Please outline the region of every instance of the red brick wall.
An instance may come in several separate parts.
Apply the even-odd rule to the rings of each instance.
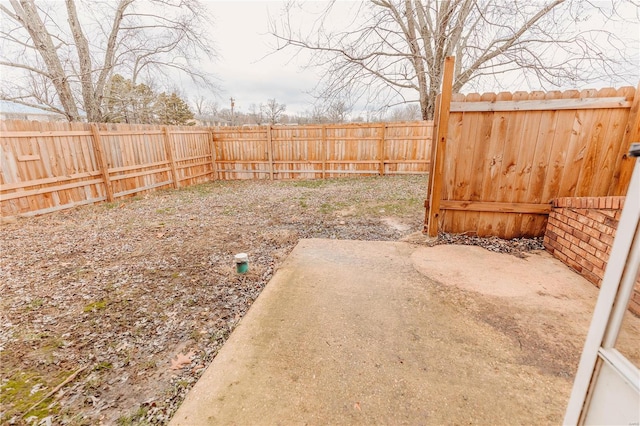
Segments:
[[[625,197],[586,197],[574,198],[568,197],[553,200],[552,210],[549,217],[544,239],[545,248],[557,258],[594,284],[599,287],[603,277],[605,268],[609,258],[614,237],[618,224]],[[629,309],[637,315],[640,315],[640,278],[636,284]]]

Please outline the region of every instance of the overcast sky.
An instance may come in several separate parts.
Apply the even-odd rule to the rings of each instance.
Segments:
[[[203,0],[214,17],[211,35],[220,56],[217,62],[210,65],[212,73],[219,78],[221,88],[217,100],[220,108],[229,107],[229,98],[233,96],[236,101],[236,107],[245,112],[249,110],[250,105],[263,103],[272,98],[276,98],[278,102],[286,104],[288,113],[302,113],[306,110],[310,110],[313,99],[308,93],[314,88],[320,71],[316,69],[302,69],[306,62],[306,54],[293,59],[291,50],[268,55],[273,49],[274,39],[269,34],[269,18],[277,19],[285,3],[284,1],[239,1]],[[640,23],[629,25],[625,31],[632,33],[637,45],[640,45]],[[187,80],[181,84],[189,97],[194,96],[195,91]],[[354,5],[353,1],[339,0],[339,7],[350,8]],[[316,1],[305,7],[319,9],[327,2]],[[603,87],[612,83],[608,81],[591,87]],[[525,86],[513,90],[529,90]],[[331,22],[332,26],[340,23]],[[620,29],[610,28],[615,31]]]
[[[176,76],[175,85],[192,104],[195,96],[204,96],[216,101],[220,109],[229,107],[229,98],[234,97],[237,110],[248,112],[251,105],[264,103],[271,98],[287,105],[287,113],[301,113],[311,110],[314,98],[308,93],[313,90],[321,72],[317,69],[303,69],[308,58],[306,53],[292,58],[293,50],[273,53],[274,38],[269,33],[269,19],[278,20],[286,1],[201,0],[209,9],[214,20],[211,24],[211,36],[219,56],[218,60],[203,66],[217,80],[221,90],[216,94],[196,88],[188,77]],[[636,58],[640,49],[640,22],[635,22],[619,29],[608,22],[606,29],[625,34],[635,45]],[[344,27],[350,9],[358,5],[355,0],[338,0],[337,12],[329,24],[333,27]],[[296,25],[309,29],[313,15],[299,14],[294,17]],[[304,7],[308,10],[320,10],[327,4],[326,0],[306,2]],[[637,16],[633,4],[626,2],[626,12],[630,17]],[[604,81],[599,85],[589,85],[596,88],[611,85],[623,85],[619,82]],[[509,88],[509,90],[536,90],[540,88],[518,87]],[[51,5],[64,4],[61,0],[50,1]],[[64,7],[59,7],[60,13],[64,13]],[[637,81],[625,84],[637,85]],[[496,90],[490,87],[485,90]],[[85,5],[92,3],[88,0]]]
[[[285,3],[281,1],[222,1],[204,0],[215,18],[212,29],[212,37],[220,57],[217,62],[211,65],[212,71],[220,80],[221,91],[219,95],[218,102],[220,108],[229,108],[229,98],[233,96],[237,108],[246,113],[251,104],[265,103],[269,99],[274,98],[280,103],[287,104],[287,113],[300,113],[311,109],[312,97],[306,93],[313,89],[317,80],[317,70],[302,70],[305,64],[304,57],[292,58],[290,52],[273,53],[273,38],[268,33],[270,16],[276,19]]]

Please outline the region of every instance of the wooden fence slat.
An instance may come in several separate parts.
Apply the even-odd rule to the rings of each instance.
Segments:
[[[174,156],[174,152],[168,127],[163,125],[162,133],[163,132],[166,155],[170,165],[172,180],[174,188],[176,189],[180,187]]]
[[[448,200],[441,200],[440,209],[445,210],[480,212],[507,213],[506,212],[517,213],[548,214],[551,210],[551,204],[542,204],[514,202],[490,202],[470,201]]]
[[[270,125],[268,126],[267,127],[267,148],[269,167],[269,172],[270,170],[269,176],[270,180],[274,180],[274,168],[273,157],[272,134],[272,126]]]
[[[65,176],[56,177],[34,180],[24,182],[20,182],[7,184],[2,184],[0,187],[0,191],[4,191],[27,188],[33,186],[37,186],[66,181],[81,179],[87,177],[98,176],[102,173],[96,170],[95,172],[87,172]]]
[[[218,179],[217,173],[216,154],[215,139],[213,131],[209,131],[209,145],[210,153],[212,168],[212,175],[214,180]]]
[[[380,126],[378,138],[378,145],[379,167],[379,172],[380,176],[384,176],[385,172],[385,143],[386,127],[383,122]]]
[[[640,82],[636,89],[632,106],[630,111],[621,146],[622,155],[620,157],[621,161],[616,170],[619,171],[618,176],[614,176],[614,183],[609,191],[609,195],[625,195],[628,187],[635,163],[634,159],[628,156],[628,152],[632,142],[640,142]]]
[[[109,174],[108,165],[102,151],[102,143],[99,130],[95,123],[91,125],[91,129],[93,146],[96,157],[97,158],[98,166],[102,174],[104,187],[105,187],[106,198],[108,202],[113,202],[113,191],[111,185]]]
[[[451,112],[474,112],[519,111],[541,111],[564,110],[593,109],[603,109],[630,108],[631,102],[624,97],[596,97],[592,98],[535,100],[492,101],[464,102],[451,102]]]

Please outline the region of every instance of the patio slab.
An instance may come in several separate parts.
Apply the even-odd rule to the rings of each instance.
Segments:
[[[524,259],[467,246],[423,247],[401,242],[375,242],[312,239],[300,241],[229,338],[172,419],[171,425],[348,424],[518,424],[561,423],[598,289],[544,252],[530,254]]]

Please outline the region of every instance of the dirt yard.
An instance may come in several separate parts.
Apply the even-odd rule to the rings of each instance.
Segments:
[[[424,211],[423,204],[426,178],[411,176],[407,177],[277,182],[216,182],[173,191],[159,192],[119,202],[85,207],[37,218],[26,219],[0,227],[2,262],[0,268],[0,356],[2,424],[126,424],[166,423],[233,329],[299,239],[311,237],[369,240],[399,240],[421,229]],[[498,240],[470,241],[461,236],[462,242],[488,245],[489,250],[517,252],[540,247],[539,240],[522,240],[506,244]],[[246,275],[236,275],[232,256],[239,252],[249,253],[250,269]]]

